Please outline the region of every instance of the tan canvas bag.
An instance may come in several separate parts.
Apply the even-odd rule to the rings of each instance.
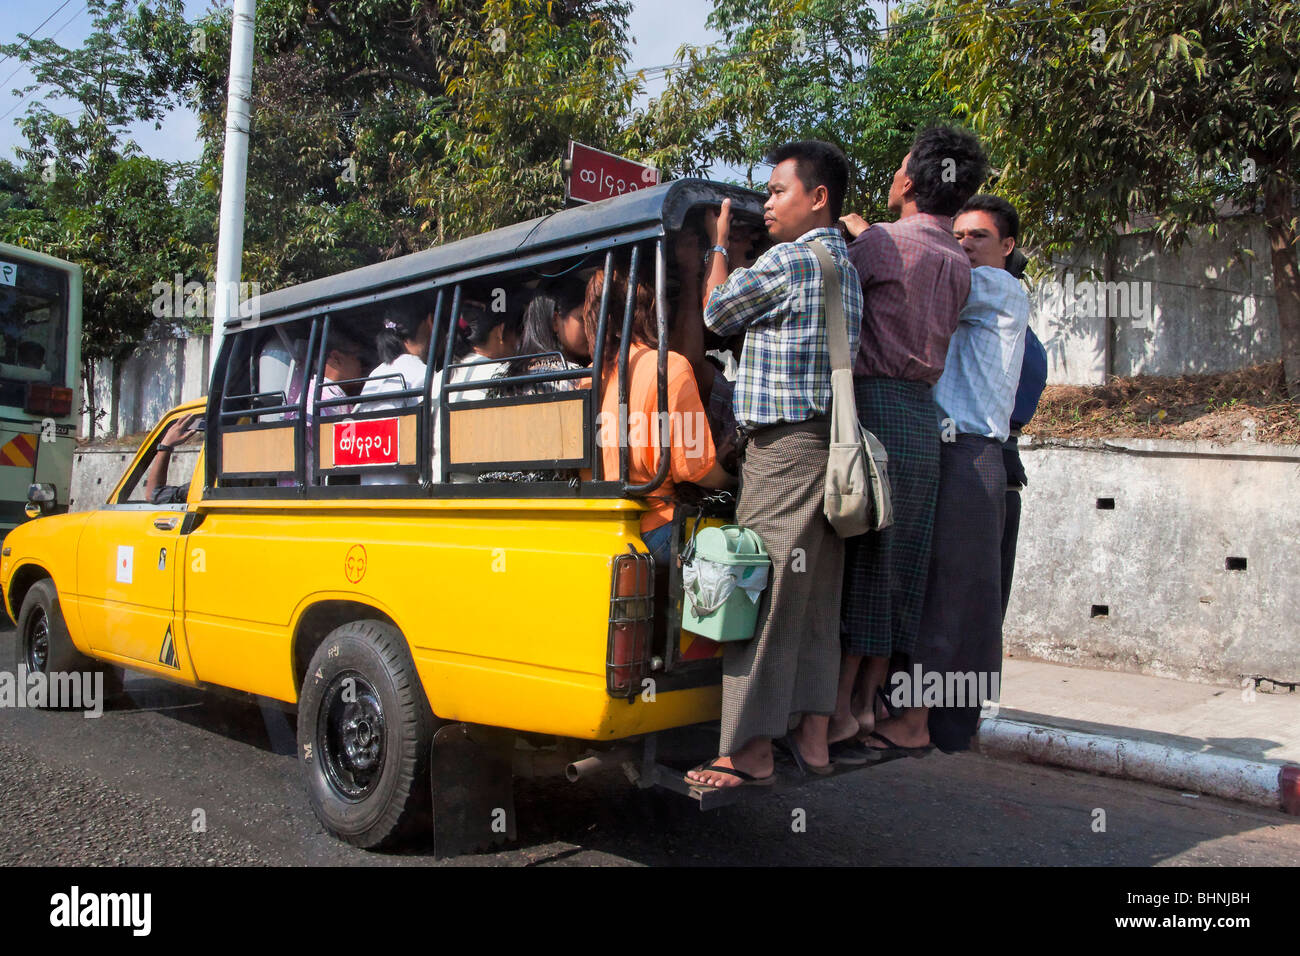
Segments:
[[[884,447],[874,435],[860,425],[857,416],[839,274],[829,249],[818,240],[809,243],[821,266],[827,306],[827,335],[831,367],[832,395],[830,443],[824,495],[824,513],[839,536],[849,537],[890,526],[893,520],[887,469],[888,456]]]

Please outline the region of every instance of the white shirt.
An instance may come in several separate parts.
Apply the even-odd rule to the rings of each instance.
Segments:
[[[491,379],[505,374],[509,360],[487,361],[478,352],[472,352],[461,360],[467,362],[483,362],[479,364],[453,369],[449,380],[449,384],[459,384],[475,382],[486,382]],[[482,400],[487,398],[487,388],[480,388],[449,392],[447,398],[449,404],[464,401]],[[455,483],[473,483],[477,481],[477,475],[465,473],[453,473],[450,480]]]
[[[402,398],[382,400],[366,400],[371,396],[380,396],[388,393],[423,387],[426,376],[426,365],[418,356],[404,352],[391,362],[382,364],[373,370],[364,386],[355,408],[356,412],[368,412],[401,409],[419,404],[419,398]],[[392,485],[415,484],[418,480],[417,476],[391,473],[362,473],[361,485]],[[440,376],[435,376],[433,393],[436,398]],[[439,469],[435,443],[435,481]],[[397,375],[401,378],[377,378],[379,377]]]
[[[419,399],[413,398],[367,401],[368,396],[377,396],[392,392],[424,387],[426,375],[426,365],[417,355],[404,353],[391,362],[382,364],[370,372],[369,378],[363,388],[355,411],[393,410],[418,404]],[[400,378],[378,378],[400,374]]]
[[[476,352],[465,357],[464,361],[483,363],[454,369],[448,384],[460,384],[476,382],[485,382],[494,377],[504,375],[509,360],[487,361]],[[487,388],[448,392],[448,403],[463,401],[481,400],[487,398]]]

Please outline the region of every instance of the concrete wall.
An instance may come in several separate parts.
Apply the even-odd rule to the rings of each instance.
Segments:
[[[112,362],[105,360],[96,364],[95,407],[110,413],[100,418],[96,430],[96,438],[132,435],[151,430],[166,412],[178,404],[206,395],[209,377],[211,339],[205,333],[186,337],[163,335],[144,342],[122,363],[116,432],[109,436],[112,408],[111,393],[113,374]],[[89,433],[89,412],[82,414],[80,435],[85,438]]]
[[[79,449],[74,456],[68,509],[73,512],[93,510],[103,506],[112,490],[134,460],[139,445],[121,445],[108,447],[88,446]],[[192,476],[197,461],[198,449],[181,448],[174,453],[169,466],[168,484],[180,484]]]
[[[1008,653],[1052,661],[1236,685],[1242,674],[1261,674],[1285,680],[1300,680],[1300,566],[1294,555],[1300,534],[1300,448],[1245,442],[1214,446],[1205,443],[1126,439],[1022,446],[1022,456],[1030,483],[1025,491],[1015,579],[1003,636]],[[1228,559],[1244,559],[1244,570],[1228,570]],[[1113,499],[1113,509],[1098,508],[1098,498]]]
[[[1053,272],[1039,281],[1031,294],[1031,324],[1048,349],[1050,384],[1102,384],[1108,375],[1130,376],[1138,374],[1172,375],[1227,371],[1279,358],[1280,340],[1266,231],[1258,216],[1243,216],[1223,221],[1217,239],[1201,233],[1176,253],[1157,253],[1151,232],[1120,236],[1117,249],[1108,257],[1084,246],[1053,264]],[[1150,315],[1135,315],[1133,309],[1091,309],[1081,284],[1095,280],[1147,284],[1142,291],[1151,295]],[[1232,268],[1227,266],[1240,247],[1254,252]]]

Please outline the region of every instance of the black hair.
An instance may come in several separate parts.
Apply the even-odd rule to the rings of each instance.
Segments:
[[[973,211],[987,212],[996,221],[1000,240],[1009,237],[1018,241],[1019,229],[1019,216],[1014,206],[1003,198],[989,194],[976,194],[966,201],[958,211],[958,215]]]
[[[976,191],[987,176],[988,162],[978,139],[968,131],[946,126],[932,126],[921,131],[914,140],[905,172],[912,179],[916,206],[920,212],[952,217]]]
[[[519,352],[521,356],[545,352],[563,352],[562,346],[555,333],[553,321],[557,314],[563,315],[575,309],[582,309],[585,298],[585,286],[580,280],[565,278],[534,294],[523,314]],[[511,376],[526,374],[535,360],[520,358],[512,361],[507,368],[506,375]]]
[[[811,192],[818,186],[825,186],[828,194],[828,206],[833,223],[841,216],[850,173],[850,164],[842,150],[833,144],[817,140],[807,140],[787,143],[770,151],[764,162],[775,166],[789,159],[795,159],[798,178],[806,190]]]
[[[476,347],[486,343],[497,326],[503,326],[506,333],[519,334],[522,317],[520,310],[508,306],[504,311],[494,311],[483,302],[466,300],[461,303],[461,313],[455,328],[456,338],[453,354],[455,361],[461,361]]]
[[[391,363],[408,351],[407,343],[416,340],[421,326],[428,317],[429,311],[421,300],[407,298],[386,304],[381,314],[383,325],[376,337],[376,349],[380,363]]]
[[[327,359],[330,353],[336,351],[343,353],[356,355],[359,359],[365,351],[364,347],[353,338],[337,328],[332,328],[326,340],[325,355]]]

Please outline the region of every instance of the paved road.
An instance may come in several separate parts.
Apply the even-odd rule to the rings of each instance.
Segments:
[[[966,755],[901,761],[704,815],[673,794],[638,794],[617,771],[573,785],[561,780],[519,781],[516,791],[519,840],[507,850],[449,861],[449,865],[866,865],[1295,865],[1300,859],[1300,824],[1284,814],[1078,773]],[[292,864],[426,865],[433,862],[428,845],[395,856],[355,850],[325,833],[311,812],[299,775],[290,720],[272,711],[133,675],[98,720],[74,714],[0,708],[0,864]],[[0,669],[12,669],[12,630],[0,635]],[[1105,832],[1093,832],[1097,809],[1105,811]],[[206,832],[193,832],[197,809],[205,816]],[[797,816],[807,822],[804,832],[794,832]]]

